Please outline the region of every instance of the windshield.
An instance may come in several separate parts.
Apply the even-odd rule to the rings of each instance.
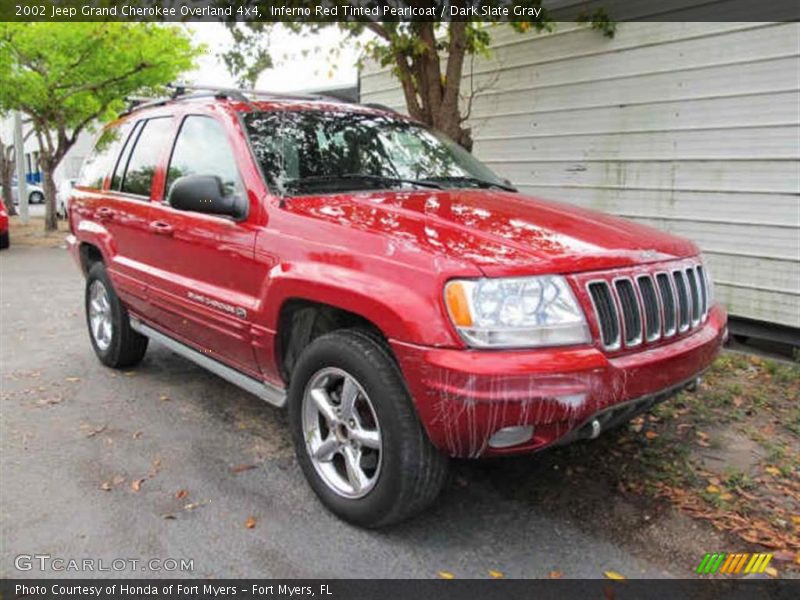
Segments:
[[[414,123],[380,114],[362,114],[345,111],[248,112],[243,117],[255,155],[272,190],[284,196],[337,192],[366,189],[381,189],[405,187],[494,187],[513,190],[509,184],[444,135]]]

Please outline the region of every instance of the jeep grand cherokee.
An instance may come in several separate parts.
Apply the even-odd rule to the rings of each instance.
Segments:
[[[449,457],[482,457],[530,452],[602,433],[692,384],[714,358],[727,334],[725,312],[714,302],[710,275],[694,243],[632,222],[577,207],[525,196],[443,135],[412,120],[387,111],[332,101],[220,92],[188,94],[138,108],[105,128],[84,167],[69,207],[69,247],[86,277],[85,307],[91,343],[101,363],[116,369],[141,361],[152,339],[278,407],[286,405],[298,460],[313,490],[330,510],[347,520],[371,528],[396,522],[423,509],[435,499],[445,480]]]

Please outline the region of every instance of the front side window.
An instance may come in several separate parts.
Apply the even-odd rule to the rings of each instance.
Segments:
[[[121,183],[121,191],[127,193],[146,197],[150,196],[152,181],[162,149],[168,140],[172,124],[172,118],[155,118],[147,120],[141,129],[127,163]]]
[[[391,116],[340,111],[285,111],[281,112],[249,112],[243,117],[253,150],[271,189],[282,195],[298,195],[364,189],[381,189],[405,186],[432,187],[492,187],[513,190],[509,185],[471,155],[444,135],[415,123]]]
[[[191,175],[209,175],[219,177],[227,196],[239,192],[239,175],[234,156],[222,125],[213,118],[201,116],[188,116],[183,122],[176,140],[169,166],[166,187],[168,198],[171,185],[180,177]]]
[[[131,124],[127,122],[117,126],[106,129],[99,137],[93,150],[83,163],[77,185],[95,189],[101,189],[105,178],[111,171],[120,149],[131,129]]]

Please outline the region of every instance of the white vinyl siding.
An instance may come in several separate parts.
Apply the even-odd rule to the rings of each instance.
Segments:
[[[468,64],[462,90],[477,89],[470,120],[477,156],[528,194],[565,201],[619,215],[693,239],[702,247],[714,277],[716,294],[733,315],[800,328],[800,23],[641,22],[620,24],[612,41],[582,26],[562,22],[552,34],[519,34],[502,25],[492,26],[493,51],[490,59],[476,59],[471,72]],[[383,103],[406,113],[402,93],[390,70],[368,65],[361,74],[361,101]]]

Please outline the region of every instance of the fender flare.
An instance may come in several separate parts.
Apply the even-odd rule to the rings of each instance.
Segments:
[[[387,339],[432,346],[452,346],[456,344],[443,311],[443,305],[432,300],[425,289],[414,289],[389,280],[337,265],[314,263],[279,264],[270,271],[264,295],[264,322],[268,328],[276,331],[283,306],[290,300],[304,300],[330,306],[356,314],[375,325]]]

